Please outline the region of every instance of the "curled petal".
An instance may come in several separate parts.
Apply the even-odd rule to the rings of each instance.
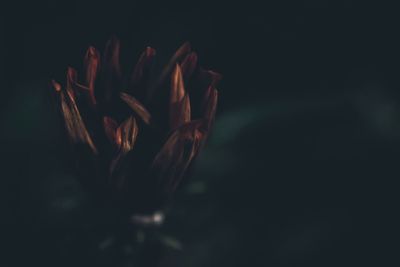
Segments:
[[[143,105],[136,99],[128,94],[122,92],[121,94],[120,92],[120,96],[123,101],[128,104],[129,107],[141,118],[146,124],[150,124],[151,120],[151,115]]]
[[[99,53],[93,46],[89,47],[86,53],[84,61],[84,64],[86,68],[86,83],[89,90],[90,100],[92,104],[96,103],[94,92],[94,87],[97,74],[99,67],[100,57]]]
[[[83,143],[89,145],[93,152],[97,154],[97,150],[87,130],[73,97],[70,93],[63,90],[59,84],[54,81],[53,85],[55,89],[58,94],[61,107],[61,112],[63,116],[67,132],[72,141],[76,143]]]
[[[152,168],[166,192],[171,193],[175,190],[190,164],[199,151],[202,141],[205,136],[204,132],[201,129],[204,122],[200,120],[196,120],[185,124],[181,127],[175,130],[170,136],[162,148],[153,161]]]

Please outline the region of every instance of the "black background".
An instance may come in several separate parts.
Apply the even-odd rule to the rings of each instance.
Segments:
[[[368,1],[249,1],[228,2],[198,1],[164,2],[144,1],[38,1],[2,2],[0,47],[1,55],[1,163],[1,227],[3,231],[0,266],[121,266],[130,260],[92,249],[104,236],[96,232],[89,208],[80,205],[85,197],[76,183],[73,172],[65,163],[67,146],[60,137],[52,104],[47,97],[49,80],[54,78],[63,82],[66,66],[80,67],[86,48],[91,44],[102,50],[110,35],[117,35],[122,40],[122,62],[131,67],[147,44],[156,48],[161,58],[166,58],[185,41],[190,41],[202,65],[224,75],[219,90],[220,101],[215,133],[194,174],[193,182],[205,182],[207,190],[202,194],[186,195],[184,187],[190,187],[190,181],[185,184],[176,199],[175,211],[169,231],[184,244],[184,250],[167,252],[162,266],[375,266],[391,263],[395,254],[394,220],[398,207],[395,197],[397,193],[400,129],[399,58],[399,23],[398,8]]]

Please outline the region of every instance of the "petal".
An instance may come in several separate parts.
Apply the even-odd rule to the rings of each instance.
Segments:
[[[186,82],[191,78],[194,71],[197,65],[198,58],[196,53],[194,52],[193,52],[186,56],[181,65],[183,77],[185,82]]]
[[[56,92],[60,92],[61,90],[61,85],[57,82],[54,80],[51,81],[53,88],[54,88]]]
[[[149,95],[152,96],[154,92],[154,89],[163,84],[165,80],[170,74],[173,70],[178,61],[182,60],[187,54],[191,52],[191,47],[189,42],[185,42],[175,53],[167,64],[162,71],[161,74],[159,78],[154,84],[150,90]]]
[[[180,113],[179,120],[179,125],[182,125],[186,123],[190,122],[191,118],[191,112],[190,99],[188,94],[186,94],[182,101],[181,105],[180,106],[180,110],[179,115]]]
[[[178,63],[176,66],[172,75],[171,86],[170,102],[172,103],[176,103],[181,101],[183,98],[185,94],[184,84],[183,81],[181,69]]]
[[[130,117],[126,120],[118,127],[117,132],[117,136],[120,137],[120,142],[121,152],[126,153],[133,149],[134,143],[135,143],[138,132],[138,127],[136,121],[134,117]]]
[[[71,67],[68,67],[67,70],[66,90],[67,92],[71,97],[71,98],[75,99],[75,93],[74,86],[77,82],[77,74],[76,70]]]
[[[53,86],[55,87],[57,94],[58,92],[59,99],[61,106],[61,112],[63,116],[67,132],[72,141],[76,143],[83,143],[87,144],[91,148],[93,152],[97,154],[97,150],[88,132],[72,95],[61,88],[57,82],[53,82]]]
[[[172,75],[171,83],[170,104],[170,129],[176,129],[184,123],[190,121],[190,104],[189,97],[185,91],[184,86],[182,74],[179,64],[176,65],[175,69]]]
[[[121,71],[119,59],[120,53],[120,44],[119,40],[115,37],[113,37],[107,42],[103,59],[102,71],[103,75],[104,86],[103,91],[104,89],[103,95],[105,102],[109,102],[115,90],[119,90],[121,86]]]
[[[118,125],[111,117],[107,117],[107,116],[103,118],[103,124],[106,136],[107,136],[110,141],[111,142],[116,145],[118,144],[117,140],[116,139],[116,131],[118,127]],[[120,141],[119,142],[120,144]]]
[[[214,120],[218,99],[218,91],[211,86],[210,86],[206,93],[205,97],[203,104],[203,116],[206,121],[207,121],[206,128],[208,130],[209,130]]]
[[[134,85],[140,83],[140,82],[144,76],[146,71],[148,71],[149,66],[154,58],[156,54],[156,52],[153,48],[149,47],[146,48],[146,49],[141,55],[137,63],[133,72],[131,80],[131,84]]]
[[[190,122],[175,130],[170,136],[160,151],[156,156],[153,162],[152,167],[162,186],[167,193],[172,193],[176,188],[185,173],[185,172],[199,151],[202,141],[205,135],[201,130],[203,122],[198,120]]]
[[[138,127],[136,121],[134,117],[131,117],[126,120],[117,128],[116,133],[116,142],[119,147],[119,151],[115,158],[112,161],[110,165],[110,172],[113,173],[125,156],[128,152],[132,150],[137,138],[138,131]],[[122,184],[122,181],[118,182]]]
[[[199,67],[190,83],[190,87],[186,88],[191,97],[192,111],[192,118],[204,118],[203,112],[204,114],[205,103],[204,105],[205,99],[208,99],[210,92],[210,87],[215,88],[222,76],[213,71],[205,70]]]
[[[92,104],[96,103],[94,92],[94,87],[96,78],[99,68],[100,57],[99,53],[94,47],[90,46],[87,51],[85,56],[84,63],[86,70],[86,82],[87,86],[89,89],[90,100]]]
[[[147,124],[150,124],[151,120],[151,115],[143,105],[136,99],[132,96],[128,94],[122,92],[120,95],[121,99],[126,103],[127,103],[130,108]]]

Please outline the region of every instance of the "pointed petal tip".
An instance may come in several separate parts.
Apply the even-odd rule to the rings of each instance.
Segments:
[[[189,53],[191,51],[192,47],[191,48],[191,43],[189,41],[185,41],[182,45],[181,48],[184,48],[185,51],[186,49]]]
[[[67,74],[71,76],[71,75],[75,75],[76,74],[76,70],[72,67],[68,66],[67,69]]]
[[[53,79],[52,81],[51,79],[51,84],[55,90],[56,92],[60,92],[61,90],[61,85]]]
[[[98,52],[96,48],[93,46],[89,46],[88,50],[87,51],[87,55],[91,57],[97,56]]]
[[[108,57],[112,58],[114,57],[118,58],[119,56],[120,43],[119,39],[115,36],[112,36],[107,42],[105,48],[105,55],[106,59]]]
[[[149,46],[147,46],[145,52],[147,57],[155,56],[156,54],[156,50],[153,48]]]
[[[189,58],[192,62],[193,61],[197,62],[198,58],[197,53],[196,52],[192,52],[189,54]]]
[[[219,73],[215,71],[211,70],[209,70],[209,73],[218,81],[219,81],[223,78],[222,74]]]
[[[191,78],[191,77],[195,70],[197,66],[197,64],[198,58],[196,53],[195,52],[191,52],[190,54],[186,56],[184,60],[182,61],[181,66],[184,78],[186,81]]]
[[[119,43],[119,39],[116,35],[112,35],[109,39],[108,42],[111,43]]]

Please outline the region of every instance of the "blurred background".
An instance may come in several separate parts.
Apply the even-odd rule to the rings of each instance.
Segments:
[[[223,2],[207,1],[156,2],[152,1],[88,1],[68,0],[52,1],[38,0],[3,3],[1,8],[0,35],[1,142],[0,217],[0,266],[186,266],[381,266],[392,265],[397,253],[395,236],[400,148],[400,49],[398,8],[368,1],[349,1],[308,0]],[[154,47],[161,58],[167,58],[185,41],[190,41],[203,66],[224,74],[219,89],[220,102],[214,133],[195,166],[192,177],[183,183],[158,238],[163,245],[153,256],[151,250],[141,251],[129,245],[116,247],[113,235],[101,229],[101,216],[94,211],[70,164],[68,145],[62,136],[48,91],[50,79],[63,81],[67,65],[80,69],[86,48],[91,44],[102,50],[110,35],[116,35],[122,40],[122,61],[129,65],[134,63],[147,45]],[[138,259],[145,253],[155,261],[151,263]],[[143,242],[147,235],[140,234],[129,238]]]

